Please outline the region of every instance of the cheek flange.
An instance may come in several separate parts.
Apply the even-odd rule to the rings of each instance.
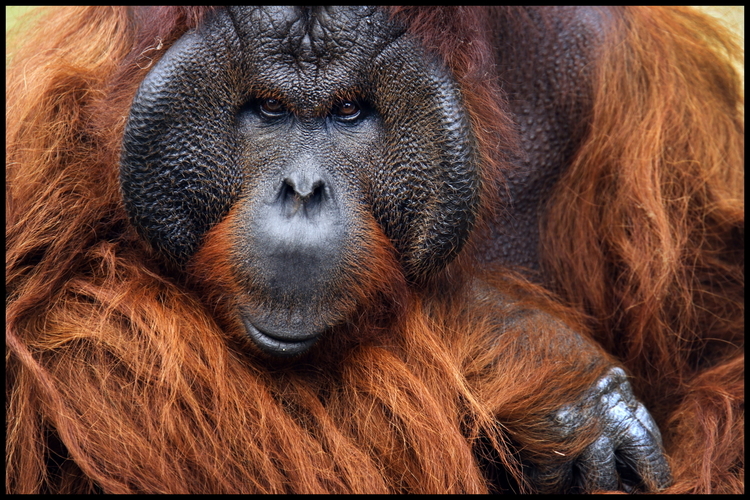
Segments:
[[[121,191],[126,209],[132,223],[149,243],[163,254],[183,264],[195,251],[205,233],[225,215],[240,193],[242,173],[237,163],[238,151],[234,120],[241,98],[230,84],[232,51],[239,50],[239,43],[226,13],[220,11],[202,25],[199,31],[193,30],[182,36],[153,67],[141,84],[134,98],[124,134],[120,168]]]
[[[457,86],[446,69],[426,55],[414,40],[406,35],[382,52],[372,65],[373,99],[385,126],[384,167],[376,172],[373,184],[374,215],[401,255],[402,264],[408,277],[418,281],[442,269],[459,253],[473,228],[479,206],[480,181],[477,166],[478,157],[470,123]]]

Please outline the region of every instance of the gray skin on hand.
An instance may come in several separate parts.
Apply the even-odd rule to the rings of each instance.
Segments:
[[[593,419],[599,419],[602,434],[575,460],[557,466],[535,469],[531,475],[533,483],[543,492],[546,485],[559,484],[559,477],[569,478],[568,489],[591,492],[597,490],[652,491],[666,488],[671,482],[670,469],[663,451],[661,434],[655,422],[642,403],[636,400],[623,368],[612,367],[607,375],[602,378],[574,405],[564,406],[552,416],[561,440],[573,435]]]
[[[448,70],[379,10],[363,8],[302,9],[272,7],[223,9],[176,42],[149,72],[134,99],[123,141],[120,177],[124,204],[134,227],[166,259],[183,266],[197,250],[204,236],[232,210],[234,218],[229,253],[240,290],[233,299],[249,339],[262,353],[276,357],[300,356],[320,337],[355,312],[357,273],[367,259],[367,243],[372,224],[378,224],[398,253],[405,275],[416,285],[445,267],[461,250],[471,233],[479,207],[480,176],[476,143],[460,89]],[[595,422],[600,435],[580,457],[530,471],[540,490],[551,484],[557,489],[637,488],[654,489],[669,484],[669,471],[654,420],[634,397],[622,369],[614,368],[578,400],[549,418],[561,441]],[[549,137],[536,137],[536,128],[520,129],[523,146],[534,144],[519,160],[522,173],[533,165],[546,167],[532,173],[550,185],[565,163],[561,144],[570,144],[570,124],[586,114],[580,107],[543,108],[559,88],[576,90],[579,77],[560,80],[552,74],[544,93],[516,76],[510,48],[499,43],[498,57],[509,85],[519,84],[509,106],[521,124],[542,123]],[[510,228],[499,219],[485,254],[488,261],[535,268],[535,219],[522,214],[534,214],[545,191],[528,177],[509,180],[513,220],[524,222]],[[584,26],[570,40],[589,40],[599,24],[569,12],[571,27]],[[361,110],[354,118],[338,112],[343,103]],[[537,70],[539,57],[520,58]],[[575,64],[561,76],[581,75]],[[569,32],[566,24],[558,34],[563,42]],[[560,64],[555,58],[548,67],[558,72]],[[332,298],[344,296],[347,310]],[[574,108],[573,117],[562,112]]]

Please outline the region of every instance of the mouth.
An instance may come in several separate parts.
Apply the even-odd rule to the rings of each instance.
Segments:
[[[321,334],[317,333],[303,338],[290,338],[284,335],[274,334],[259,329],[245,319],[244,323],[248,334],[257,346],[265,353],[278,357],[290,357],[302,354],[310,349],[316,342]]]

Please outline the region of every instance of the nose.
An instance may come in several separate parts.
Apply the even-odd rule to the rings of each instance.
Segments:
[[[328,288],[333,277],[342,265],[350,241],[346,231],[348,210],[340,201],[340,194],[345,187],[322,168],[307,164],[297,168],[290,168],[278,177],[275,185],[270,185],[268,202],[255,204],[251,234],[255,253],[253,264],[258,270],[254,280],[265,288],[265,295],[281,303],[293,302],[297,304],[316,303]]]
[[[320,165],[311,161],[300,161],[290,166],[278,176],[275,184],[271,184],[267,203],[259,204],[253,218],[255,222],[254,245],[264,265],[266,275],[271,277],[279,291],[287,295],[297,293],[306,288],[305,281],[313,289],[317,281],[327,279],[328,268],[338,262],[343,252],[346,220],[338,199],[342,186]],[[289,273],[293,270],[293,278]]]
[[[304,169],[291,171],[283,180],[279,189],[276,201],[281,207],[282,214],[291,217],[299,214],[304,217],[318,217],[330,200],[330,195],[327,184],[319,172]]]

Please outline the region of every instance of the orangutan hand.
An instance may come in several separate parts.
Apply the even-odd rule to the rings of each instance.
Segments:
[[[670,470],[662,446],[661,435],[654,420],[643,405],[635,399],[625,373],[620,367],[613,367],[577,404],[564,407],[553,416],[562,441],[572,435],[590,419],[600,419],[602,434],[574,460],[557,466],[533,468],[530,475],[533,484],[541,491],[560,488],[561,482],[565,489],[588,492],[598,490],[655,491],[667,487],[671,481]]]

